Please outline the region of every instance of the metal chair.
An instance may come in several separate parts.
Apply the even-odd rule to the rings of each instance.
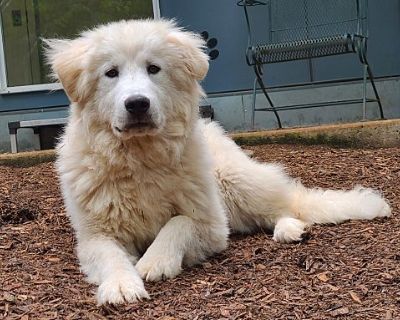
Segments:
[[[378,92],[375,85],[373,75],[366,56],[367,49],[368,29],[367,20],[368,0],[268,0],[264,2],[256,0],[241,0],[236,4],[243,7],[246,19],[248,35],[248,44],[246,52],[246,60],[248,65],[254,67],[255,76],[253,91],[252,126],[254,128],[255,111],[272,111],[275,115],[279,128],[283,127],[278,111],[360,103],[363,103],[363,119],[366,119],[366,102],[377,102],[381,119],[384,119],[383,109]],[[281,106],[275,106],[269,95],[262,78],[263,72],[263,65],[273,63],[322,57],[356,52],[363,67],[363,99],[358,99],[329,101],[321,103],[310,103]],[[256,6],[267,6],[268,17],[267,41],[263,43],[254,43],[250,17],[250,13]],[[257,82],[270,105],[257,109],[255,105]],[[372,86],[375,98],[367,98],[366,93],[367,74]]]

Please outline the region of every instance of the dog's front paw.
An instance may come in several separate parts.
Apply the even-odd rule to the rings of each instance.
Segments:
[[[157,255],[145,254],[138,262],[136,265],[136,268],[139,273],[141,277],[147,281],[157,281],[162,280],[168,278],[173,278],[178,275],[182,271],[181,266],[182,260],[177,257],[171,257],[164,255]]]
[[[143,281],[136,275],[126,274],[128,275],[119,275],[110,277],[100,284],[97,294],[97,301],[99,305],[108,303],[113,304],[117,304],[135,302],[144,298],[148,299],[150,297],[144,287]]]

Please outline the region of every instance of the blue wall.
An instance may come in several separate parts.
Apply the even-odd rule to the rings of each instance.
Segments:
[[[199,32],[206,30],[210,35],[218,39],[219,58],[211,62],[210,71],[204,83],[205,90],[209,93],[250,89],[254,76],[252,69],[245,64],[244,53],[247,43],[247,35],[244,15],[241,7],[236,6],[236,0],[204,0],[200,1],[160,0],[161,15],[167,17],[176,17],[180,25]],[[369,51],[368,55],[374,74],[378,77],[400,75],[400,0],[369,0]],[[355,54],[315,59],[312,61],[313,77],[315,81],[340,79],[345,78],[360,78],[362,74],[362,68]],[[292,62],[270,65],[266,69],[266,79],[268,84],[273,86],[307,82],[310,82],[309,61]],[[267,29],[267,15],[266,6],[260,6],[250,9],[259,31],[255,38],[262,39],[261,33]]]
[[[175,18],[180,25],[199,32],[207,31],[210,37],[218,40],[217,48],[220,53],[217,59],[210,62],[210,71],[203,85],[208,93],[236,91],[250,89],[254,78],[253,70],[245,64],[244,53],[247,41],[247,35],[243,11],[241,7],[236,6],[236,0],[204,0],[200,1],[190,0],[160,0],[161,16]],[[370,31],[369,52],[369,58],[374,74],[379,77],[386,76],[400,75],[400,0],[369,0],[369,27]],[[313,80],[331,80],[340,78],[361,77],[361,67],[355,54],[317,59],[313,60]],[[38,92],[18,94],[6,94],[0,95],[0,112],[5,111],[68,105],[68,100],[62,91],[49,93],[45,92]],[[310,78],[308,61],[297,61],[281,64],[269,65],[266,71],[266,80],[269,85],[280,85],[309,82]],[[255,21],[260,26],[258,36],[262,37],[265,24],[265,8],[258,6],[255,15]]]
[[[47,91],[43,92],[39,92],[7,94],[0,95],[0,112],[16,110],[22,110],[36,108],[41,108],[61,106],[69,105],[68,99],[63,91],[48,92]]]

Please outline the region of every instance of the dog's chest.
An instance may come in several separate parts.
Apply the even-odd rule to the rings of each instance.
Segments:
[[[175,213],[174,206],[174,186],[176,186],[177,180],[176,176],[164,173],[159,175],[156,170],[140,176],[130,175],[116,178],[111,176],[99,185],[95,196],[94,203],[101,204],[101,208],[94,210],[97,221],[101,221],[101,227],[103,231],[110,234],[126,244],[134,243],[138,250],[142,250],[152,242],[160,230]]]

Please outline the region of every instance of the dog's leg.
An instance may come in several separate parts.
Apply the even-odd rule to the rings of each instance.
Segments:
[[[154,241],[136,265],[136,268],[141,276],[148,281],[158,281],[165,278],[172,278],[178,275],[181,271],[183,259],[189,265],[197,263],[213,253],[223,250],[226,246],[226,231],[224,231],[224,226],[213,226],[197,221],[190,217],[181,215],[172,218],[161,230]]]
[[[164,277],[169,278],[173,278],[181,272],[182,261],[185,253],[191,242],[196,241],[195,236],[195,225],[191,218],[183,216],[176,216],[169,221],[161,230],[154,241],[136,265],[136,267],[140,275],[145,279],[149,281],[156,281],[160,280]]]
[[[181,215],[173,217],[160,231],[156,238],[136,265],[136,268],[143,279],[150,281],[156,281],[166,278],[172,278],[178,275],[181,271],[183,262],[187,265],[192,265],[198,263],[207,257],[226,248],[227,244],[228,230],[226,218],[223,208],[219,205],[211,207],[207,207],[208,211],[201,215],[198,211],[196,215],[186,216]],[[209,202],[213,202],[212,197],[216,198],[216,193],[210,197]],[[194,210],[193,213],[198,210]]]
[[[180,214],[170,219],[163,227],[153,242],[136,265],[137,270],[142,277],[149,281],[175,277],[181,270],[182,264],[191,265],[201,262],[205,258],[226,248],[229,230],[226,212],[222,204],[222,199],[213,173],[210,169],[211,165],[211,156],[208,149],[204,143],[201,133],[197,128],[193,133],[191,140],[187,142],[185,153],[181,160],[182,169],[180,173],[181,179],[171,198],[175,211]]]
[[[97,295],[98,304],[132,302],[149,297],[146,291],[142,280],[132,264],[130,255],[126,251],[116,240],[110,238],[99,236],[92,236],[85,239],[78,239],[78,255],[81,265],[82,270],[87,274],[89,281],[99,284]]]
[[[203,126],[204,134],[214,155],[216,177],[229,212],[230,224],[233,232],[250,233],[260,228],[274,229],[274,240],[281,242],[299,241],[306,225],[330,223],[339,223],[349,219],[370,219],[390,216],[391,212],[389,204],[379,192],[369,188],[357,187],[351,190],[329,190],[306,188],[298,181],[291,179],[279,165],[258,163],[246,155],[232,140],[225,136],[221,128],[214,123]]]
[[[95,223],[88,224],[92,227],[90,227],[85,223],[88,218],[77,205],[68,189],[62,184],[66,207],[72,223],[76,231],[77,241],[77,251],[78,257],[82,271],[86,274],[88,281],[99,285],[97,296],[98,305],[109,303],[113,304],[127,302],[133,302],[149,296],[144,287],[143,281],[134,267],[138,257],[129,254],[125,247],[114,238],[103,234],[100,230],[96,230]]]

